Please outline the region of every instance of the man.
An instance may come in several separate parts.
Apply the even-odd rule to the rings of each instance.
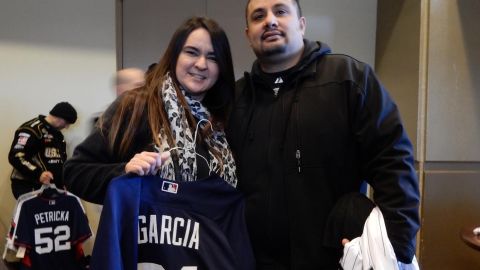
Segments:
[[[119,96],[125,92],[142,86],[145,84],[145,75],[144,71],[138,68],[127,68],[117,71],[115,81],[116,89],[116,95]]]
[[[396,106],[369,66],[345,55],[329,54],[330,50],[326,44],[303,39],[306,25],[298,0],[249,0],[246,7],[246,35],[257,58],[250,72],[237,82],[236,102],[231,115],[228,132],[239,170],[239,187],[246,195],[246,213],[247,223],[257,262],[257,269],[338,269],[338,261],[342,253],[341,241],[331,243],[324,238],[326,220],[332,208],[342,195],[359,191],[363,181],[367,181],[373,188],[374,200],[384,215],[388,234],[398,260],[404,263],[410,263],[415,252],[415,236],[419,226],[418,206],[419,202],[418,182],[413,165],[412,145],[407,137]]]
[[[63,181],[62,177],[63,169],[63,164],[66,160],[67,156],[66,151],[66,144],[61,130],[68,127],[76,121],[77,117],[77,111],[67,102],[60,102],[53,107],[47,116],[41,115],[21,125],[17,130],[8,155],[10,164],[14,167],[11,176],[11,181],[12,193],[16,199],[23,194],[39,188],[44,184],[54,183],[59,188],[63,187]]]
[[[136,68],[126,68],[117,71],[114,78],[115,92],[117,97],[130,90],[143,86],[145,83],[145,73],[142,69]],[[100,117],[103,112],[96,112],[91,119],[91,128],[93,129],[97,123]]]

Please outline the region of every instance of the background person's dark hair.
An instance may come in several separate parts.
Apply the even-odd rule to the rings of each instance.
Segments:
[[[297,9],[297,13],[299,18],[302,17],[302,12],[301,7],[299,1],[300,0],[289,0],[295,3]],[[245,14],[246,24],[248,27],[248,7],[251,1],[252,0],[248,0],[246,5],[245,8]]]
[[[146,73],[147,77],[149,73],[153,72],[153,71],[158,63],[154,62],[156,63],[151,63],[148,67]]]
[[[179,88],[179,83],[175,73],[178,58],[189,35],[194,31],[200,28],[206,29],[210,36],[219,71],[218,80],[206,93],[202,103],[211,113],[213,128],[223,128],[226,120],[228,107],[233,100],[235,82],[231,52],[227,36],[224,31],[214,20],[204,17],[192,17],[179,26],[173,35],[161,59],[147,75],[145,87],[127,92],[122,99],[118,101],[118,106],[111,120],[106,120],[112,123],[108,134],[111,150],[121,155],[127,155],[126,151],[132,143],[138,128],[142,123],[142,117],[148,116],[148,124],[153,141],[160,146],[159,132],[162,128],[167,135],[168,144],[174,145],[174,141],[166,113],[163,107],[163,101],[160,89],[167,73],[171,76],[180,102],[185,109],[189,106]],[[194,131],[196,127],[196,122],[190,111],[186,110],[189,127]],[[123,137],[119,139],[116,135],[120,130],[124,131]],[[205,137],[208,133],[209,127],[201,131]],[[137,93],[144,90],[144,94]],[[146,114],[145,108],[147,108],[148,114]],[[125,114],[131,111],[131,115]]]

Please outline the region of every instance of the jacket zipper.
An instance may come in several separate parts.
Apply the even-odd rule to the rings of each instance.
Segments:
[[[301,153],[300,146],[299,124],[299,118],[298,101],[299,97],[298,96],[299,94],[297,93],[294,98],[295,98],[294,103],[294,111],[296,123],[295,125],[296,133],[296,140],[297,138],[296,147],[296,151],[295,155],[297,160],[297,166],[299,175],[302,171]]]
[[[301,173],[301,153],[300,149],[297,149],[296,152],[297,165],[298,169],[298,173]]]

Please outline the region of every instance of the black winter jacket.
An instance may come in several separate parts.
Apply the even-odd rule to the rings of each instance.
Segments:
[[[257,261],[257,269],[336,269],[342,245],[338,243],[337,249],[330,249],[324,242],[324,226],[329,213],[338,198],[344,194],[359,190],[363,181],[367,181],[374,189],[374,201],[381,209],[384,215],[389,236],[398,259],[403,262],[410,262],[415,252],[415,236],[419,226],[419,192],[411,144],[405,132],[396,106],[369,66],[346,55],[329,54],[330,50],[325,44],[305,40],[305,49],[301,60],[286,79],[286,83],[276,96],[260,75],[259,64],[255,62],[251,71],[237,82],[236,102],[232,112],[228,129],[229,141],[236,156],[239,173],[239,189],[245,193],[247,198],[247,222]]]
[[[63,134],[47,122],[44,115],[39,116],[24,123],[16,130],[14,139],[11,145],[8,157],[13,169],[11,176],[11,181],[22,181],[32,185],[32,187],[37,188],[41,186],[39,179],[41,174],[45,171],[50,171],[53,175],[53,181],[59,188],[63,186],[62,176],[63,178],[63,164],[67,158],[66,149],[66,144]]]
[[[68,190],[86,201],[98,204],[102,204],[109,184],[112,179],[125,173],[125,165],[135,154],[144,151],[155,151],[153,147],[151,136],[146,120],[147,118],[143,117],[145,120],[136,130],[134,137],[135,142],[125,155],[121,156],[112,152],[109,148],[108,135],[112,115],[118,105],[118,100],[111,104],[105,113],[104,119],[105,123],[105,127],[103,131],[96,127],[88,137],[75,148],[72,157],[65,162],[64,173],[65,184]],[[126,118],[121,130],[126,130],[128,123]]]

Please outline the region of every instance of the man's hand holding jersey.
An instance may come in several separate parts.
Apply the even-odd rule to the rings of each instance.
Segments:
[[[50,183],[53,179],[53,174],[49,171],[45,171],[41,173],[39,180],[42,184],[50,184]]]

